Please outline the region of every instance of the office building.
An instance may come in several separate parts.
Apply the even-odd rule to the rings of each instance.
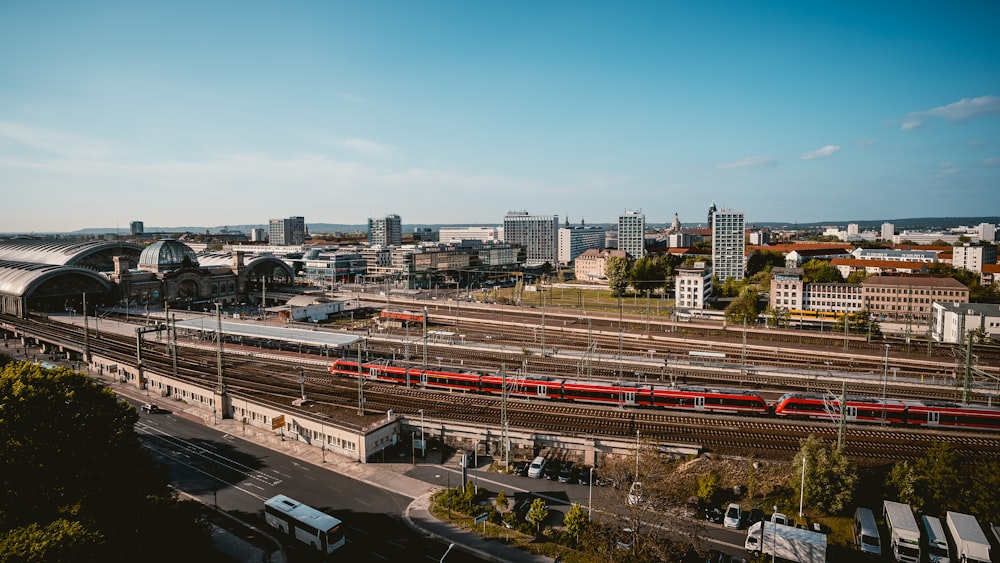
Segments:
[[[488,227],[469,226],[465,227],[441,227],[439,233],[439,241],[446,242],[466,240],[472,240],[484,242],[494,241],[495,242],[500,240],[501,234],[499,227]]]
[[[138,235],[142,235],[144,232],[144,223],[141,221],[132,221],[130,224],[130,234],[134,236]]]
[[[618,249],[626,252],[633,260],[637,260],[641,258],[645,255],[645,215],[638,211],[627,211],[618,216]]]
[[[721,283],[730,278],[739,281],[744,277],[745,252],[745,221],[743,212],[724,209],[720,211],[715,211],[712,216],[712,264],[715,274]]]
[[[525,248],[525,266],[530,267],[537,267],[547,263],[555,267],[558,261],[557,251],[558,247],[558,215],[542,215],[538,216],[530,215],[525,211],[511,211],[504,217],[504,242],[520,245]]]
[[[368,241],[369,245],[391,246],[401,246],[402,232],[401,219],[397,214],[386,215],[384,218],[369,218],[368,223]]]
[[[887,242],[892,242],[895,234],[895,228],[893,223],[885,222],[881,226],[881,240]]]
[[[575,259],[589,249],[604,249],[606,228],[600,227],[589,227],[581,225],[572,227],[566,226],[558,230],[558,260],[561,265],[571,264]]]
[[[305,238],[305,226],[304,217],[298,216],[294,216],[286,219],[271,219],[269,222],[269,245],[292,246],[304,244]]]
[[[991,244],[972,245],[967,243],[962,246],[954,247],[952,264],[955,269],[963,268],[972,272],[982,273],[984,265],[993,264],[997,263],[997,247]]]
[[[675,289],[675,300],[677,309],[704,309],[708,298],[713,294],[712,278],[714,270],[704,262],[697,262],[690,266],[682,266],[676,270]]]

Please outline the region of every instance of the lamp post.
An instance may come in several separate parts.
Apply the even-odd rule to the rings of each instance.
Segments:
[[[777,525],[772,516],[772,551],[771,553],[773,562],[776,558],[775,551],[776,553],[776,541],[777,531],[776,527]],[[773,514],[777,514],[778,509],[777,505],[773,505]],[[764,528],[764,524],[762,524],[762,529]]]
[[[888,357],[890,345],[885,343],[885,354],[883,378],[882,395],[882,410],[881,425],[886,426],[886,418],[887,414],[886,410],[887,388]]]
[[[803,517],[804,489],[805,484],[806,462],[807,464],[806,456],[803,455],[802,462],[802,469],[800,491],[800,503],[798,515],[801,520]]]

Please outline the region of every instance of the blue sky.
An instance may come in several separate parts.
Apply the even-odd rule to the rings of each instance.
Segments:
[[[509,209],[568,217],[571,222],[611,222],[625,209],[642,209],[649,222],[703,223],[709,204],[745,211],[748,221],[876,220],[907,217],[1000,215],[1000,4],[993,2],[842,1],[832,2],[489,2],[483,1],[221,2],[48,1],[0,2],[0,231],[68,231],[90,227],[125,227],[134,219],[154,227],[235,225],[302,214],[308,222],[363,224],[367,218],[397,212],[405,223],[499,223]]]

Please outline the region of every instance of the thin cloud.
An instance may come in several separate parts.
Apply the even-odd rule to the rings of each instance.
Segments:
[[[817,150],[802,153],[800,158],[803,160],[809,160],[830,157],[840,151],[841,147],[838,145],[827,145]]]
[[[391,159],[396,155],[396,151],[392,146],[368,140],[357,138],[345,138],[332,141],[334,145],[347,149],[364,156],[381,159]]]
[[[0,121],[0,146],[7,144],[59,157],[75,159],[100,159],[105,158],[112,154],[109,143],[104,140],[85,136],[70,132],[10,122]]]
[[[990,158],[983,161],[983,164],[987,166],[1000,166],[1000,157],[993,157],[995,158]]]
[[[748,157],[735,161],[716,164],[715,167],[719,169],[757,168],[776,165],[776,161],[771,158],[754,156],[756,157]]]
[[[901,129],[908,130],[926,127],[925,119],[930,117],[943,119],[955,123],[964,123],[976,118],[988,115],[1000,114],[1000,97],[994,96],[983,96],[974,98],[965,98],[953,103],[924,111],[911,112],[903,118]]]

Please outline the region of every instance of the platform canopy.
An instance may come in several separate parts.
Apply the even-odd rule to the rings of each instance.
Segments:
[[[225,320],[221,322],[223,334],[270,340],[298,343],[313,346],[326,346],[332,348],[336,348],[349,346],[359,341],[362,337],[352,334],[273,326],[251,322],[234,322]],[[214,318],[198,318],[175,322],[177,328],[211,333],[215,333],[218,327],[218,321]]]

